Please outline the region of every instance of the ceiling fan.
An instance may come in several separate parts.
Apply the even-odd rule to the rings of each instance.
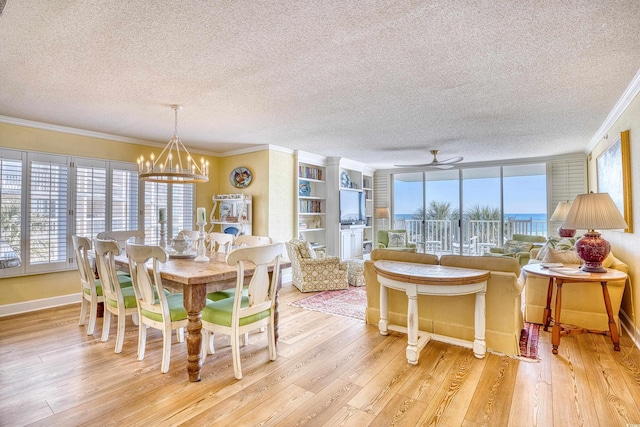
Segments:
[[[400,165],[394,165],[400,167],[425,167],[443,169],[449,169],[453,167],[453,164],[461,162],[464,158],[460,156],[440,161],[437,159],[437,155],[439,152],[439,150],[430,150],[430,152],[433,156],[433,159],[431,163],[422,164]]]

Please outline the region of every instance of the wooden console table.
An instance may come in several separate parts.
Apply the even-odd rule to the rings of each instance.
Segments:
[[[549,278],[547,298],[542,321],[545,332],[553,319],[552,334],[552,350],[553,354],[557,354],[561,336],[571,334],[578,334],[586,332],[603,334],[607,335],[607,331],[595,331],[568,325],[562,325],[560,320],[562,299],[562,288],[564,283],[587,282],[599,282],[602,287],[603,297],[604,303],[608,318],[609,333],[616,351],[620,350],[618,329],[613,316],[611,302],[607,286],[607,281],[626,279],[627,275],[623,272],[613,269],[607,269],[607,273],[596,273],[568,274],[544,267],[540,264],[526,264],[521,269],[528,274]],[[551,316],[551,301],[553,293],[553,286],[555,282],[556,288],[556,299],[555,303],[554,320]],[[573,269],[577,272],[580,266],[576,265],[566,265],[565,268]]]
[[[411,364],[417,364],[421,350],[431,338],[458,345],[462,345],[472,348],[477,358],[483,358],[486,353],[485,330],[485,298],[487,281],[490,276],[490,271],[414,263],[385,260],[377,260],[374,265],[380,285],[380,313],[379,330],[382,335],[388,335],[388,329],[408,334],[408,344],[406,350],[407,361]],[[417,295],[457,296],[475,293],[475,334],[473,343],[432,334],[418,329],[418,308]],[[404,291],[408,298],[408,307],[407,328],[397,325],[388,324],[388,289]]]

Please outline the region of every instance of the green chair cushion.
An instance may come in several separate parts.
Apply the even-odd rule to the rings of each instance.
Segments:
[[[202,320],[215,324],[228,327],[231,327],[233,307],[235,298],[228,298],[223,300],[208,302],[202,313]],[[240,319],[240,326],[242,326],[259,321],[270,316],[270,309],[268,309],[250,316],[246,317]],[[248,297],[243,296],[241,302],[241,307],[247,307],[249,303]]]
[[[206,298],[212,301],[217,301],[229,298],[235,298],[235,287],[223,290],[210,293],[206,294]],[[244,297],[248,296],[248,287],[244,287],[242,295]]]
[[[95,279],[94,282],[95,283],[97,296],[103,296],[102,286],[101,283],[100,279]],[[83,288],[84,293],[88,295],[90,295],[90,289],[86,288]]]
[[[133,308],[137,306],[137,299],[133,287],[126,287],[121,289],[122,291],[124,302],[124,308]],[[117,301],[112,299],[108,298],[107,303],[111,306],[115,308],[118,306]]]
[[[169,308],[171,321],[173,322],[182,320],[187,319],[187,312],[183,305],[183,293],[178,293],[176,294],[171,294],[166,296]],[[162,315],[158,313],[154,313],[143,309],[141,309],[141,315],[152,320],[160,322],[162,321]]]

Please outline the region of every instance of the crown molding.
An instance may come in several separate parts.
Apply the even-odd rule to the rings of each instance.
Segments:
[[[585,150],[585,154],[590,153],[595,147],[605,136],[609,130],[620,117],[633,100],[640,92],[640,68],[609,114],[589,143]]]

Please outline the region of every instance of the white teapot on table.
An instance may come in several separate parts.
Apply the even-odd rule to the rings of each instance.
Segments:
[[[174,250],[180,254],[187,252],[191,248],[193,244],[193,240],[186,235],[181,231],[175,238],[171,239],[170,247]]]

